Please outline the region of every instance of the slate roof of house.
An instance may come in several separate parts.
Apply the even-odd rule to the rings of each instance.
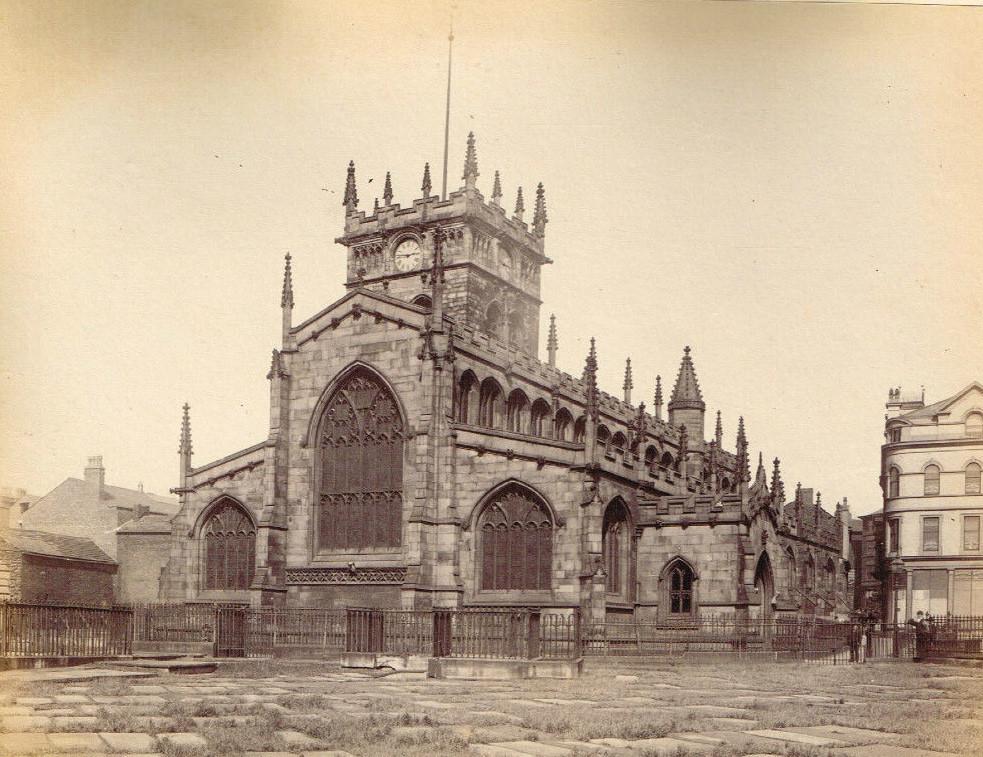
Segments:
[[[152,513],[172,515],[179,510],[179,502],[174,498],[127,488],[104,484],[100,501],[109,507],[119,507],[133,510],[138,505],[147,505]],[[34,503],[29,510],[37,506],[44,505],[46,500],[56,499],[61,500],[77,498],[81,501],[89,501],[91,496],[88,492],[86,481],[70,476],[57,487]]]
[[[974,381],[955,394],[947,398],[921,408],[910,411],[899,416],[900,418],[909,419],[914,419],[928,417],[932,417],[936,415],[950,404],[971,390],[975,388],[983,390],[983,384]]]
[[[165,515],[150,514],[139,518],[135,518],[128,521],[116,528],[116,533],[127,533],[131,534],[144,533],[171,533],[171,516]]]
[[[115,561],[88,538],[62,535],[39,531],[16,529],[10,529],[0,533],[0,541],[6,542],[13,549],[25,553],[67,559],[116,565]]]

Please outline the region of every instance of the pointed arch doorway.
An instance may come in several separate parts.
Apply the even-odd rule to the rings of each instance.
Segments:
[[[754,585],[760,602],[759,617],[762,621],[771,622],[773,615],[773,607],[772,600],[775,595],[774,580],[771,564],[767,552],[762,552],[755,569]]]

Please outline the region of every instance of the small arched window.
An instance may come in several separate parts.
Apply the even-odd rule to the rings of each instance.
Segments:
[[[658,453],[656,448],[650,445],[645,449],[644,459],[645,467],[650,469],[657,464]]]
[[[458,422],[465,423],[473,423],[476,419],[475,404],[477,400],[477,389],[478,383],[474,374],[469,370],[462,375],[459,384],[457,418]]]
[[[432,301],[431,297],[427,295],[421,294],[414,297],[411,304],[415,305],[428,310],[432,310]]]
[[[888,479],[889,484],[888,487],[888,497],[899,497],[900,475],[900,470],[896,467],[892,466],[889,470]]]
[[[585,440],[586,428],[586,418],[583,416],[577,419],[574,425],[573,441],[579,444],[583,444]]]
[[[968,415],[965,423],[966,433],[967,436],[973,438],[983,438],[983,414],[977,412],[973,412]]]
[[[502,308],[498,302],[493,302],[487,307],[485,318],[485,330],[491,335],[497,338],[501,339],[503,330],[504,320]]]
[[[965,473],[965,494],[980,494],[981,492],[981,465],[975,462],[972,462],[967,465]]]
[[[932,464],[927,466],[924,470],[924,495],[928,496],[933,495],[938,495],[940,492],[940,468],[936,465]]]
[[[547,428],[547,420],[550,415],[550,406],[542,399],[537,399],[533,404],[531,409],[530,426],[529,432],[533,435],[542,437],[546,436]]]
[[[556,414],[554,430],[554,439],[561,441],[568,441],[573,423],[572,415],[565,408],[561,408]]]
[[[597,427],[597,444],[602,450],[606,450],[607,447],[610,440],[610,431],[604,424]]]
[[[617,454],[623,455],[627,447],[627,438],[623,432],[617,431],[611,441],[612,446]]]
[[[490,428],[500,428],[502,424],[502,391],[497,382],[491,378],[486,378],[481,385],[479,404],[478,424]]]
[[[522,346],[524,343],[524,338],[525,330],[523,326],[523,319],[521,313],[514,310],[510,312],[508,317],[509,331],[508,335],[509,343],[514,346]]]
[[[667,450],[662,456],[659,463],[660,467],[666,472],[674,470],[674,460],[671,454]]]
[[[547,590],[551,588],[553,523],[547,506],[531,491],[519,485],[510,485],[496,494],[479,515],[477,530],[480,540],[481,589],[485,591],[501,590]]]
[[[815,586],[815,563],[810,553],[806,558],[803,564],[803,569],[801,575],[801,586],[805,591],[810,592],[814,590]]]
[[[516,389],[509,396],[506,407],[506,430],[517,433],[526,433],[526,410],[528,406],[528,399],[522,390]]]
[[[693,592],[694,575],[691,568],[683,560],[676,560],[669,568],[666,579],[667,589],[667,604],[670,616],[679,616],[692,615],[695,607]]]
[[[728,477],[724,476],[721,480],[720,485],[720,489],[724,492],[729,492],[731,489],[731,482]]]
[[[795,587],[797,584],[797,569],[795,556],[791,546],[786,551],[786,560],[788,579],[788,583],[790,587]]]
[[[223,499],[212,511],[202,528],[202,537],[204,541],[204,590],[248,590],[255,572],[255,543],[256,531],[252,521],[240,505],[229,499]]]
[[[603,520],[602,543],[602,551],[606,576],[606,591],[611,594],[622,594],[628,586],[628,551],[630,546],[627,510],[621,500],[615,500],[606,509]]]

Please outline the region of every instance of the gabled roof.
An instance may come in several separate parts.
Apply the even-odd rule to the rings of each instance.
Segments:
[[[983,386],[980,382],[974,381],[955,394],[948,398],[918,409],[903,414],[898,417],[908,419],[930,418],[939,414],[952,404],[974,389],[983,392]]]
[[[0,532],[0,541],[6,542],[12,548],[23,553],[90,562],[116,565],[115,561],[99,548],[92,540],[82,537],[69,536],[40,531],[10,529]]]
[[[126,533],[130,534],[145,533],[171,533],[171,516],[152,514],[141,517],[132,519],[124,523],[115,529],[117,533]]]
[[[404,300],[363,287],[359,287],[350,290],[340,298],[325,307],[299,324],[291,327],[291,334],[298,334],[302,329],[311,325],[331,312],[357,296],[362,296],[421,315],[426,315],[429,310]],[[449,318],[445,315],[444,322],[450,322]]]
[[[175,514],[179,508],[178,499],[118,486],[104,485],[100,499],[100,504],[110,507],[116,507],[133,510],[138,505],[145,505],[154,513],[169,515]],[[91,501],[91,495],[85,480],[69,477],[55,488],[37,500],[28,510],[44,505],[47,500],[61,501],[77,499],[80,503],[84,501]]]

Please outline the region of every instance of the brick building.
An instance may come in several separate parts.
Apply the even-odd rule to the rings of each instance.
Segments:
[[[110,606],[114,604],[114,581],[118,565],[90,539],[29,530],[0,528],[0,599],[17,602],[95,606]]]
[[[709,423],[690,348],[685,349],[667,405],[658,377],[652,411],[632,399],[633,379],[629,361],[620,397],[599,390],[594,340],[580,376],[557,369],[558,329],[550,317],[545,360],[539,359],[540,279],[545,256],[546,204],[540,184],[529,224],[520,188],[512,215],[505,211],[497,173],[489,201],[477,189],[478,168],[473,136],[468,140],[462,188],[443,199],[432,194],[429,167],[424,168],[421,196],[406,208],[394,203],[388,175],[380,204],[369,214],[359,211],[354,164],[347,169],[345,233],[337,240],[347,251],[346,295],[297,325],[292,324],[293,286],[289,255],[282,285],[282,345],[273,353],[270,371],[270,431],[266,440],[221,459],[193,468],[190,421],[186,405],[180,444],[180,511],[174,520],[167,598],[179,601],[232,600],[288,606],[438,606],[527,605],[583,609],[594,619],[617,613],[682,622],[707,614],[830,613],[848,605],[844,567],[849,511],[826,512],[808,488],[787,499],[777,458],[768,472],[760,459],[753,479],[743,418],[728,450],[719,413]]]
[[[110,485],[105,482],[106,474],[101,455],[89,458],[82,479],[71,477],[10,518],[12,529],[37,530],[89,539],[116,563],[122,537],[132,544],[137,540],[132,530],[120,531],[120,526],[135,519],[156,529],[156,533],[143,535],[140,540],[144,549],[139,554],[130,549],[119,560],[117,583],[118,601],[138,602],[155,601],[159,596],[159,577],[167,562],[170,527],[162,528],[160,523],[146,518],[169,519],[177,511],[178,503],[174,498],[143,491],[142,486],[134,489]],[[152,585],[144,579],[147,572],[156,576]],[[154,547],[149,546],[152,541],[158,542]]]

